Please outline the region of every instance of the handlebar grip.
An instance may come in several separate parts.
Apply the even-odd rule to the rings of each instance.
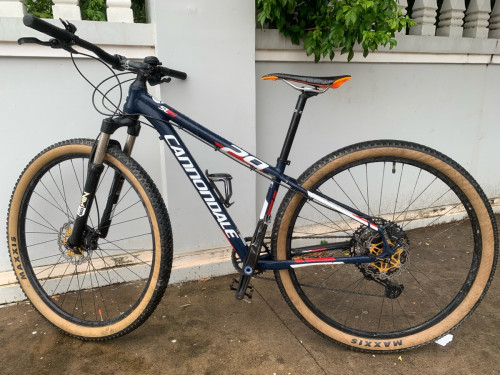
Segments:
[[[62,41],[63,42],[69,42],[74,39],[74,35],[66,30],[53,25],[41,19],[36,17],[31,14],[26,14],[23,19],[23,22],[25,26],[29,27]]]
[[[184,80],[187,78],[187,74],[184,72],[179,71],[163,67],[159,67],[162,73],[167,76],[173,77],[179,79]]]

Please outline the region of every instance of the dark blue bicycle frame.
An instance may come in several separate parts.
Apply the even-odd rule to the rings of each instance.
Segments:
[[[243,237],[229,214],[181,139],[173,127],[173,125],[189,133],[217,150],[238,161],[253,170],[268,176],[273,181],[269,189],[259,219],[270,220],[271,212],[279,186],[283,184],[302,194],[310,200],[344,214],[361,223],[379,232],[384,242],[384,250],[380,257],[393,253],[396,249],[391,249],[385,238],[382,227],[371,222],[369,217],[363,213],[353,209],[318,192],[314,193],[299,186],[293,178],[283,174],[286,163],[278,162],[277,166],[273,167],[204,127],[163,102],[156,99],[149,95],[143,86],[134,84],[130,87],[128,96],[123,111],[128,114],[141,114],[153,125],[168,146],[197,191],[233,248],[241,259],[245,259],[248,251],[248,247]],[[293,267],[328,264],[367,263],[375,261],[373,257],[365,256],[356,256],[352,257],[337,257],[283,260],[274,260],[261,258],[258,263],[258,270],[272,270],[287,269]],[[319,251],[346,248],[350,244],[346,243],[321,245],[321,249],[309,249],[305,252]]]

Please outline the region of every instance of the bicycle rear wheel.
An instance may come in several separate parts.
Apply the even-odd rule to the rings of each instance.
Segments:
[[[395,141],[376,141],[353,145],[326,156],[303,173],[297,182],[306,189],[324,194],[374,217],[378,224],[387,226],[387,231],[401,246],[388,262],[378,261],[369,264],[309,266],[275,272],[279,288],[293,311],[308,325],[323,336],[354,349],[370,351],[396,351],[424,345],[454,329],[475,309],[483,297],[492,279],[498,255],[497,229],[491,207],[479,186],[463,168],[442,154],[417,144]],[[326,257],[376,255],[382,251],[382,239],[376,232],[344,216],[308,200],[300,194],[290,191],[283,200],[274,223],[272,246],[275,259],[293,259],[298,249],[340,242],[347,244],[343,250],[318,251],[300,256]]]
[[[64,244],[70,235],[77,207],[82,196],[89,159],[93,144],[92,140],[77,139],[58,143],[48,148],[35,157],[22,173],[12,194],[8,217],[8,238],[11,260],[18,279],[24,292],[37,310],[54,325],[70,335],[89,340],[99,340],[117,337],[129,332],[144,322],[157,306],[167,286],[172,262],[172,237],[169,219],[163,200],[155,185],[145,171],[132,159],[115,146],[110,146],[104,160],[104,167],[89,217],[86,235],[89,239],[83,246],[83,254],[78,254],[67,249]],[[113,179],[116,173],[125,179],[119,199],[112,213],[112,222],[106,238],[98,238],[97,226],[107,201]],[[97,243],[91,244],[92,234]]]

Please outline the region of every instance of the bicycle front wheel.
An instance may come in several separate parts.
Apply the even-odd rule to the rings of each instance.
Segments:
[[[82,196],[93,141],[78,139],[59,143],[48,148],[35,157],[21,175],[12,194],[8,217],[8,238],[11,260],[21,287],[35,308],[49,321],[68,334],[82,339],[97,340],[113,338],[129,332],[144,322],[158,304],[167,286],[172,260],[172,239],[170,223],[165,206],[160,194],[149,176],[137,163],[115,146],[110,146],[104,160],[104,167],[92,205],[81,253],[67,249],[64,244],[70,236],[76,212]],[[116,175],[124,180],[119,199],[113,209],[108,234],[103,238],[99,237],[98,225]]]
[[[385,226],[388,236],[400,246],[390,260],[354,265],[343,264],[302,267],[276,272],[279,288],[293,311],[308,325],[323,336],[354,349],[370,351],[397,351],[422,345],[442,336],[456,327],[475,309],[483,297],[492,279],[498,255],[497,229],[491,207],[479,186],[467,172],[452,160],[433,150],[416,144],[397,141],[373,141],[350,146],[324,157],[303,173],[297,182],[306,189],[327,195],[348,206],[372,216],[377,224]],[[292,259],[297,256],[318,257],[377,255],[382,252],[382,240],[378,233],[341,214],[314,203],[298,193],[290,191],[282,202],[273,227],[273,254],[277,260]],[[342,250],[322,250],[337,242]],[[315,252],[307,254],[303,249],[315,248]]]

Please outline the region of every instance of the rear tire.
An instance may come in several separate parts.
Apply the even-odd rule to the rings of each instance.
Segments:
[[[78,139],[58,143],[48,148],[35,157],[23,171],[14,189],[9,207],[7,233],[11,260],[17,277],[24,292],[35,308],[50,322],[69,335],[87,340],[104,340],[124,335],[141,325],[152,313],[161,299],[168,283],[172,262],[172,234],[168,215],[162,197],[151,179],[139,164],[115,146],[110,146],[104,159],[104,170],[101,176],[87,225],[95,231],[105,205],[114,174],[119,173],[125,180],[119,200],[112,213],[112,224],[106,237],[97,239],[97,245],[86,248],[82,255],[75,254],[65,248],[64,243],[70,234],[75,213],[81,198],[89,159],[94,140]]]
[[[431,149],[416,144],[397,141],[373,141],[354,145],[335,152],[318,161],[300,176],[298,184],[313,192],[318,191],[358,210],[392,223],[394,228],[402,229],[404,236],[402,252],[389,263],[381,262],[359,265],[328,265],[297,268],[275,272],[279,288],[292,310],[312,329],[331,340],[354,349],[366,351],[397,351],[417,347],[430,342],[456,328],[472,313],[484,296],[492,280],[498,256],[498,235],[492,209],[480,187],[464,169],[447,157]],[[376,233],[345,216],[309,201],[301,194],[289,191],[282,202],[273,227],[272,251],[276,260],[292,259],[291,250],[318,244],[318,257],[354,256],[377,252],[380,238]],[[350,245],[340,253],[331,250],[321,252],[322,244],[339,241],[336,237],[350,238]],[[398,297],[389,296],[383,285],[385,281],[404,288]]]

